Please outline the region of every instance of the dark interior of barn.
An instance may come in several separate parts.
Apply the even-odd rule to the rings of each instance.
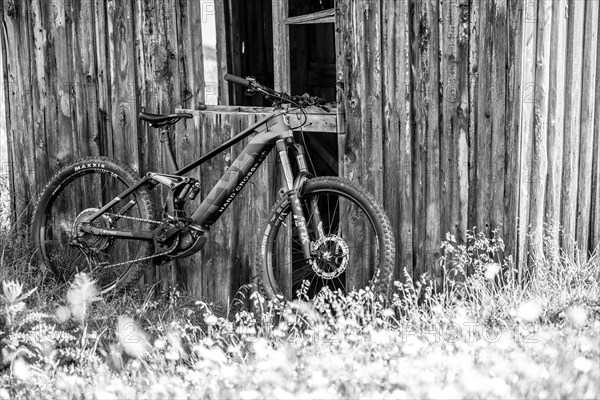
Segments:
[[[305,0],[289,2],[288,17],[278,24],[289,27],[289,34],[286,48],[274,48],[273,0],[252,0],[248,1],[225,1],[225,10],[227,53],[227,68],[230,73],[240,76],[252,76],[266,86],[275,87],[277,64],[281,62],[281,54],[274,54],[276,50],[289,52],[289,76],[281,76],[279,80],[287,82],[290,94],[301,94],[308,93],[325,99],[334,106],[336,99],[336,60],[335,31],[333,19],[334,0]],[[314,135],[304,135],[303,139],[311,154],[319,155],[312,160],[316,175],[337,174],[337,139],[334,134],[323,132],[316,141]],[[245,96],[241,87],[234,84],[229,84],[229,101],[230,105],[269,107],[271,103],[260,96]],[[330,16],[324,20],[321,16],[325,15]]]

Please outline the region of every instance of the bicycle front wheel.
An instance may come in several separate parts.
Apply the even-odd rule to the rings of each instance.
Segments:
[[[322,177],[309,180],[305,185],[300,196],[301,205],[304,213],[312,257],[307,259],[302,250],[302,236],[294,223],[289,199],[284,197],[275,205],[263,235],[258,265],[261,288],[268,298],[274,299],[282,296],[288,300],[296,298],[313,298],[325,288],[334,291],[340,290],[345,293],[370,286],[376,293],[386,295],[389,289],[394,264],[395,250],[393,234],[389,220],[380,204],[362,188],[347,180],[336,177]]]
[[[37,258],[48,267],[60,281],[69,282],[78,272],[86,272],[97,281],[102,293],[123,289],[137,281],[152,252],[152,242],[135,239],[85,233],[80,228],[104,205],[134,184],[137,180],[136,174],[126,165],[117,161],[102,157],[93,157],[77,161],[58,172],[45,189],[35,209],[32,225],[32,239]],[[155,219],[149,194],[145,188],[140,188],[127,198],[122,199],[90,224],[100,229],[130,232],[150,231],[153,224],[149,221]]]

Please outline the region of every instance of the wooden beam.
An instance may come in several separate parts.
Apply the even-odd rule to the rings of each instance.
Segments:
[[[335,109],[329,113],[307,110],[306,112],[307,120],[301,130],[309,132],[337,133],[337,113]],[[256,114],[261,118],[272,112],[273,108],[261,107],[248,107],[226,106],[214,106],[208,105],[205,110],[176,109],[176,112],[184,112],[191,113],[195,116],[204,113],[239,114]],[[293,130],[299,131],[301,127],[302,122],[304,122],[304,117],[300,111],[292,111],[288,113],[290,124]]]
[[[537,58],[535,75],[536,95],[534,99],[534,139],[532,145],[532,176],[530,190],[530,228],[529,259],[535,261],[542,260],[543,256],[544,215],[547,171],[548,167],[547,140],[548,136],[547,121],[549,102],[548,90],[550,82],[550,62],[542,62],[550,59],[551,50],[552,18],[552,0],[543,0],[538,3],[537,52]]]
[[[594,250],[589,248],[590,218],[592,194],[591,190],[594,137],[594,131],[598,129],[594,127],[596,89],[592,83],[596,82],[596,67],[598,28],[598,2],[586,2],[585,16],[583,66],[582,74],[584,82],[591,83],[582,85],[582,90],[580,132],[580,145],[577,200],[577,208],[575,232],[575,237],[582,257],[585,261],[588,256],[588,250]]]
[[[566,58],[567,28],[567,12],[568,0],[559,0],[553,4],[551,49],[550,60],[550,81],[548,91],[548,105],[547,142],[548,162],[545,204],[545,220],[549,235],[549,245],[545,254],[552,269],[558,268],[559,245],[560,202],[562,179],[563,140],[565,100],[565,72],[567,63]]]
[[[6,100],[5,79],[4,56],[5,46],[2,35],[0,38],[1,46],[0,55],[0,126],[0,175],[8,172],[8,168],[7,134],[6,127],[7,129]]]
[[[289,35],[289,25],[284,23],[287,17],[289,8],[288,5],[288,0],[272,0],[272,7],[273,33],[274,86],[274,90],[283,91],[288,93],[291,91],[290,70]]]
[[[334,8],[326,10],[317,12],[293,17],[285,18],[284,23],[288,25],[295,24],[307,24],[330,23],[335,23],[335,9]]]
[[[562,247],[568,257],[573,256],[575,251],[575,241],[576,229],[579,158],[580,147],[582,83],[584,44],[584,34],[585,2],[571,0],[568,7],[567,60],[566,84],[565,93],[566,99],[564,121],[563,165],[561,203]]]
[[[226,31],[227,27],[226,22],[226,15],[225,0],[215,0],[215,14],[216,36],[217,67],[218,83],[218,103],[222,105],[229,104],[229,85],[222,77],[228,72],[227,61],[227,38]]]

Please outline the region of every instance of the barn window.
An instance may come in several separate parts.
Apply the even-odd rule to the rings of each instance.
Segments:
[[[224,0],[222,4],[222,26],[217,25],[217,40],[221,49],[220,63],[225,64],[229,73],[241,76],[252,76],[265,85],[293,94],[309,93],[326,99],[332,103],[336,102],[336,45],[334,0],[250,0],[246,1]],[[334,123],[316,136],[312,134],[305,137],[310,153],[314,155],[314,169],[319,174],[337,174],[337,135],[338,128]],[[248,97],[243,95],[243,89],[237,85],[223,83],[221,90],[221,103],[239,106],[271,106],[269,102],[258,96]],[[330,114],[338,112],[333,108]],[[324,113],[320,109],[316,113]]]

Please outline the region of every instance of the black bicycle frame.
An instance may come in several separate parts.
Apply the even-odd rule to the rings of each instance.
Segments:
[[[294,136],[285,118],[285,113],[281,110],[277,110],[224,143],[198,159],[171,174],[149,173],[97,211],[83,229],[89,233],[134,239],[148,240],[152,237],[150,232],[125,232],[109,229],[94,228],[91,223],[120,201],[130,195],[142,186],[149,183],[154,184],[167,182],[174,177],[180,177],[209,160],[223,151],[251,135],[256,134],[247,145],[191,216],[192,221],[191,228],[199,230],[208,230],[218,219],[249,180],[271,151],[276,146],[281,160],[288,192],[293,191],[295,184],[285,142]],[[133,199],[118,212],[123,214],[136,203]],[[170,152],[169,163],[177,166]],[[303,161],[303,155],[296,155]],[[301,217],[300,224],[305,223]],[[301,165],[301,170],[306,168]]]

